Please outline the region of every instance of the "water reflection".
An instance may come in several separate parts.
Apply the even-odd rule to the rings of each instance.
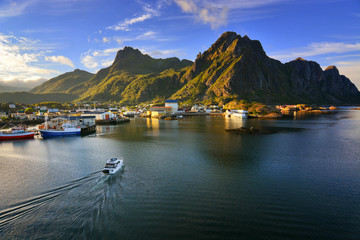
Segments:
[[[245,126],[245,122],[249,120],[245,119],[235,118],[228,117],[225,117],[224,119],[225,125],[225,129],[233,129],[240,128]]]
[[[151,135],[155,137],[158,137],[160,134],[160,120],[156,118],[147,118],[146,124],[149,130],[150,132],[151,130]]]

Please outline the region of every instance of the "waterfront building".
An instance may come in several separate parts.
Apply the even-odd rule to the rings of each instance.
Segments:
[[[164,107],[154,106],[150,108],[151,117],[158,117],[172,114],[172,107]]]
[[[171,113],[174,114],[178,111],[178,100],[176,100],[168,99],[170,100],[166,100],[165,103],[165,107],[170,107],[172,108]]]
[[[205,112],[205,107],[201,105],[195,104],[197,105],[193,105],[191,109],[191,112]]]
[[[83,116],[95,116],[95,119],[98,120],[107,120],[114,119],[116,118],[116,114],[115,114],[111,112],[106,112],[90,111],[86,111],[88,112],[84,112],[80,115]]]
[[[243,118],[247,118],[248,112],[249,111],[241,110],[231,110],[231,117]]]
[[[74,123],[75,126],[92,126],[96,124],[95,116],[71,116],[67,119],[71,121],[70,122]]]

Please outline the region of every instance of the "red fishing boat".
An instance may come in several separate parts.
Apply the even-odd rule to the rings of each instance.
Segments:
[[[34,138],[35,132],[30,132],[25,130],[25,128],[12,128],[11,130],[5,131],[1,131],[0,134],[0,140],[6,140],[23,139],[27,139]]]

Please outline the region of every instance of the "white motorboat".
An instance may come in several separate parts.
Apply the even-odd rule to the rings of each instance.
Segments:
[[[102,171],[104,174],[108,174],[110,175],[114,174],[119,171],[119,170],[123,168],[123,158],[120,159],[116,158],[112,158],[108,160],[107,160],[106,164]]]

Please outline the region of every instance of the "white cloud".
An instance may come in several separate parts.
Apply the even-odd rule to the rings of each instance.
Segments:
[[[175,0],[175,3],[178,4],[185,13],[196,13],[197,11],[197,7],[193,1],[191,0]]]
[[[175,3],[181,8],[183,12],[188,13],[192,13],[197,21],[201,21],[205,24],[210,24],[212,29],[215,29],[221,26],[226,25],[227,21],[228,6],[224,5],[225,4],[219,5],[213,4],[209,4],[209,2],[206,2],[206,4],[199,2],[199,6],[196,5],[194,1],[190,0],[175,0]]]
[[[138,16],[131,18],[127,18],[124,20],[114,25],[107,27],[107,29],[118,31],[130,31],[130,26],[134,24],[143,22],[156,16],[160,16],[160,9],[165,5],[169,5],[169,3],[167,3],[167,0],[158,0],[156,7],[152,7],[150,4],[146,4],[142,2],[140,3],[145,4],[142,8],[143,9],[143,13]]]
[[[110,56],[111,54],[115,53],[120,49],[116,48],[111,48],[107,49],[101,50],[96,50],[92,52],[92,54],[93,56],[104,57]]]
[[[96,58],[94,56],[90,55],[86,55],[82,57],[81,62],[85,67],[90,69],[94,69],[98,67],[98,63],[96,62]]]
[[[11,1],[7,1],[7,3],[0,5],[0,18],[11,17],[22,15],[25,12],[26,8],[36,2],[34,1],[36,0],[19,1],[15,2],[10,0]]]
[[[210,24],[212,29],[215,29],[221,26],[226,25],[227,21],[227,17],[228,9],[226,8],[211,8],[209,9],[201,9],[199,12],[199,17],[201,21],[206,24]]]
[[[115,53],[120,49],[116,48],[108,48],[110,49],[98,50],[90,50],[87,52],[82,54],[81,61],[81,62],[86,68],[94,70],[98,70],[99,67],[107,67],[111,65],[114,59],[116,54]]]
[[[30,81],[43,78],[47,78],[58,72],[57,70],[49,69],[45,67],[44,60],[69,65],[73,65],[70,59],[63,56],[47,56],[48,53],[52,51],[52,45],[48,45],[42,44],[38,41],[12,35],[5,35],[0,32],[0,80],[9,81],[16,79],[24,81],[28,80]]]
[[[105,43],[109,43],[114,41],[115,42],[119,44],[117,45],[122,45],[126,42],[131,42],[143,40],[147,40],[151,39],[157,41],[168,41],[168,39],[159,38],[157,37],[158,33],[153,31],[148,31],[146,32],[141,34],[133,37],[124,38],[118,37],[120,36],[108,37],[103,37],[102,42]],[[119,49],[117,48],[113,48],[113,51],[117,51]],[[100,42],[96,39],[94,39],[95,42]],[[106,50],[109,51],[109,49]]]
[[[53,62],[58,63],[69,66],[74,68],[74,64],[73,63],[70,59],[64,56],[48,56],[50,57],[45,56],[45,60],[48,61],[49,61]]]
[[[123,42],[123,40],[119,37],[114,37],[114,39],[120,46]]]
[[[152,57],[157,58],[161,58],[172,57],[176,56],[181,57],[183,53],[182,51],[175,49],[170,50],[150,49],[140,49],[140,50],[143,54],[147,54]]]
[[[302,58],[313,56],[323,55],[333,53],[345,53],[349,52],[360,51],[360,42],[356,43],[331,42],[320,42],[318,43],[312,43],[305,47],[301,47],[293,49],[281,51],[282,52],[277,52],[270,54],[271,57],[283,61],[287,61],[292,60],[298,57],[304,57]]]
[[[151,39],[155,37],[156,33],[157,32],[151,31],[147,31],[149,32],[145,32],[145,33],[140,35],[136,37],[136,40],[138,40]]]
[[[112,40],[111,39],[107,37],[103,37],[102,39],[103,43],[108,43]]]
[[[141,16],[129,19],[125,19],[125,20],[115,25],[109,27],[107,28],[113,30],[117,31],[121,30],[125,31],[129,31],[129,26],[136,23],[142,22],[146,20],[151,18],[153,16],[149,13],[148,13],[141,15]]]
[[[228,14],[230,10],[242,10],[242,15],[246,9],[253,9],[271,5],[279,2],[283,2],[288,0],[229,0],[225,1],[221,0],[173,0],[181,9],[185,13],[192,14],[196,21],[199,21],[205,24],[209,24],[213,30],[228,23],[227,22]],[[255,18],[251,15],[247,15],[246,18]]]

